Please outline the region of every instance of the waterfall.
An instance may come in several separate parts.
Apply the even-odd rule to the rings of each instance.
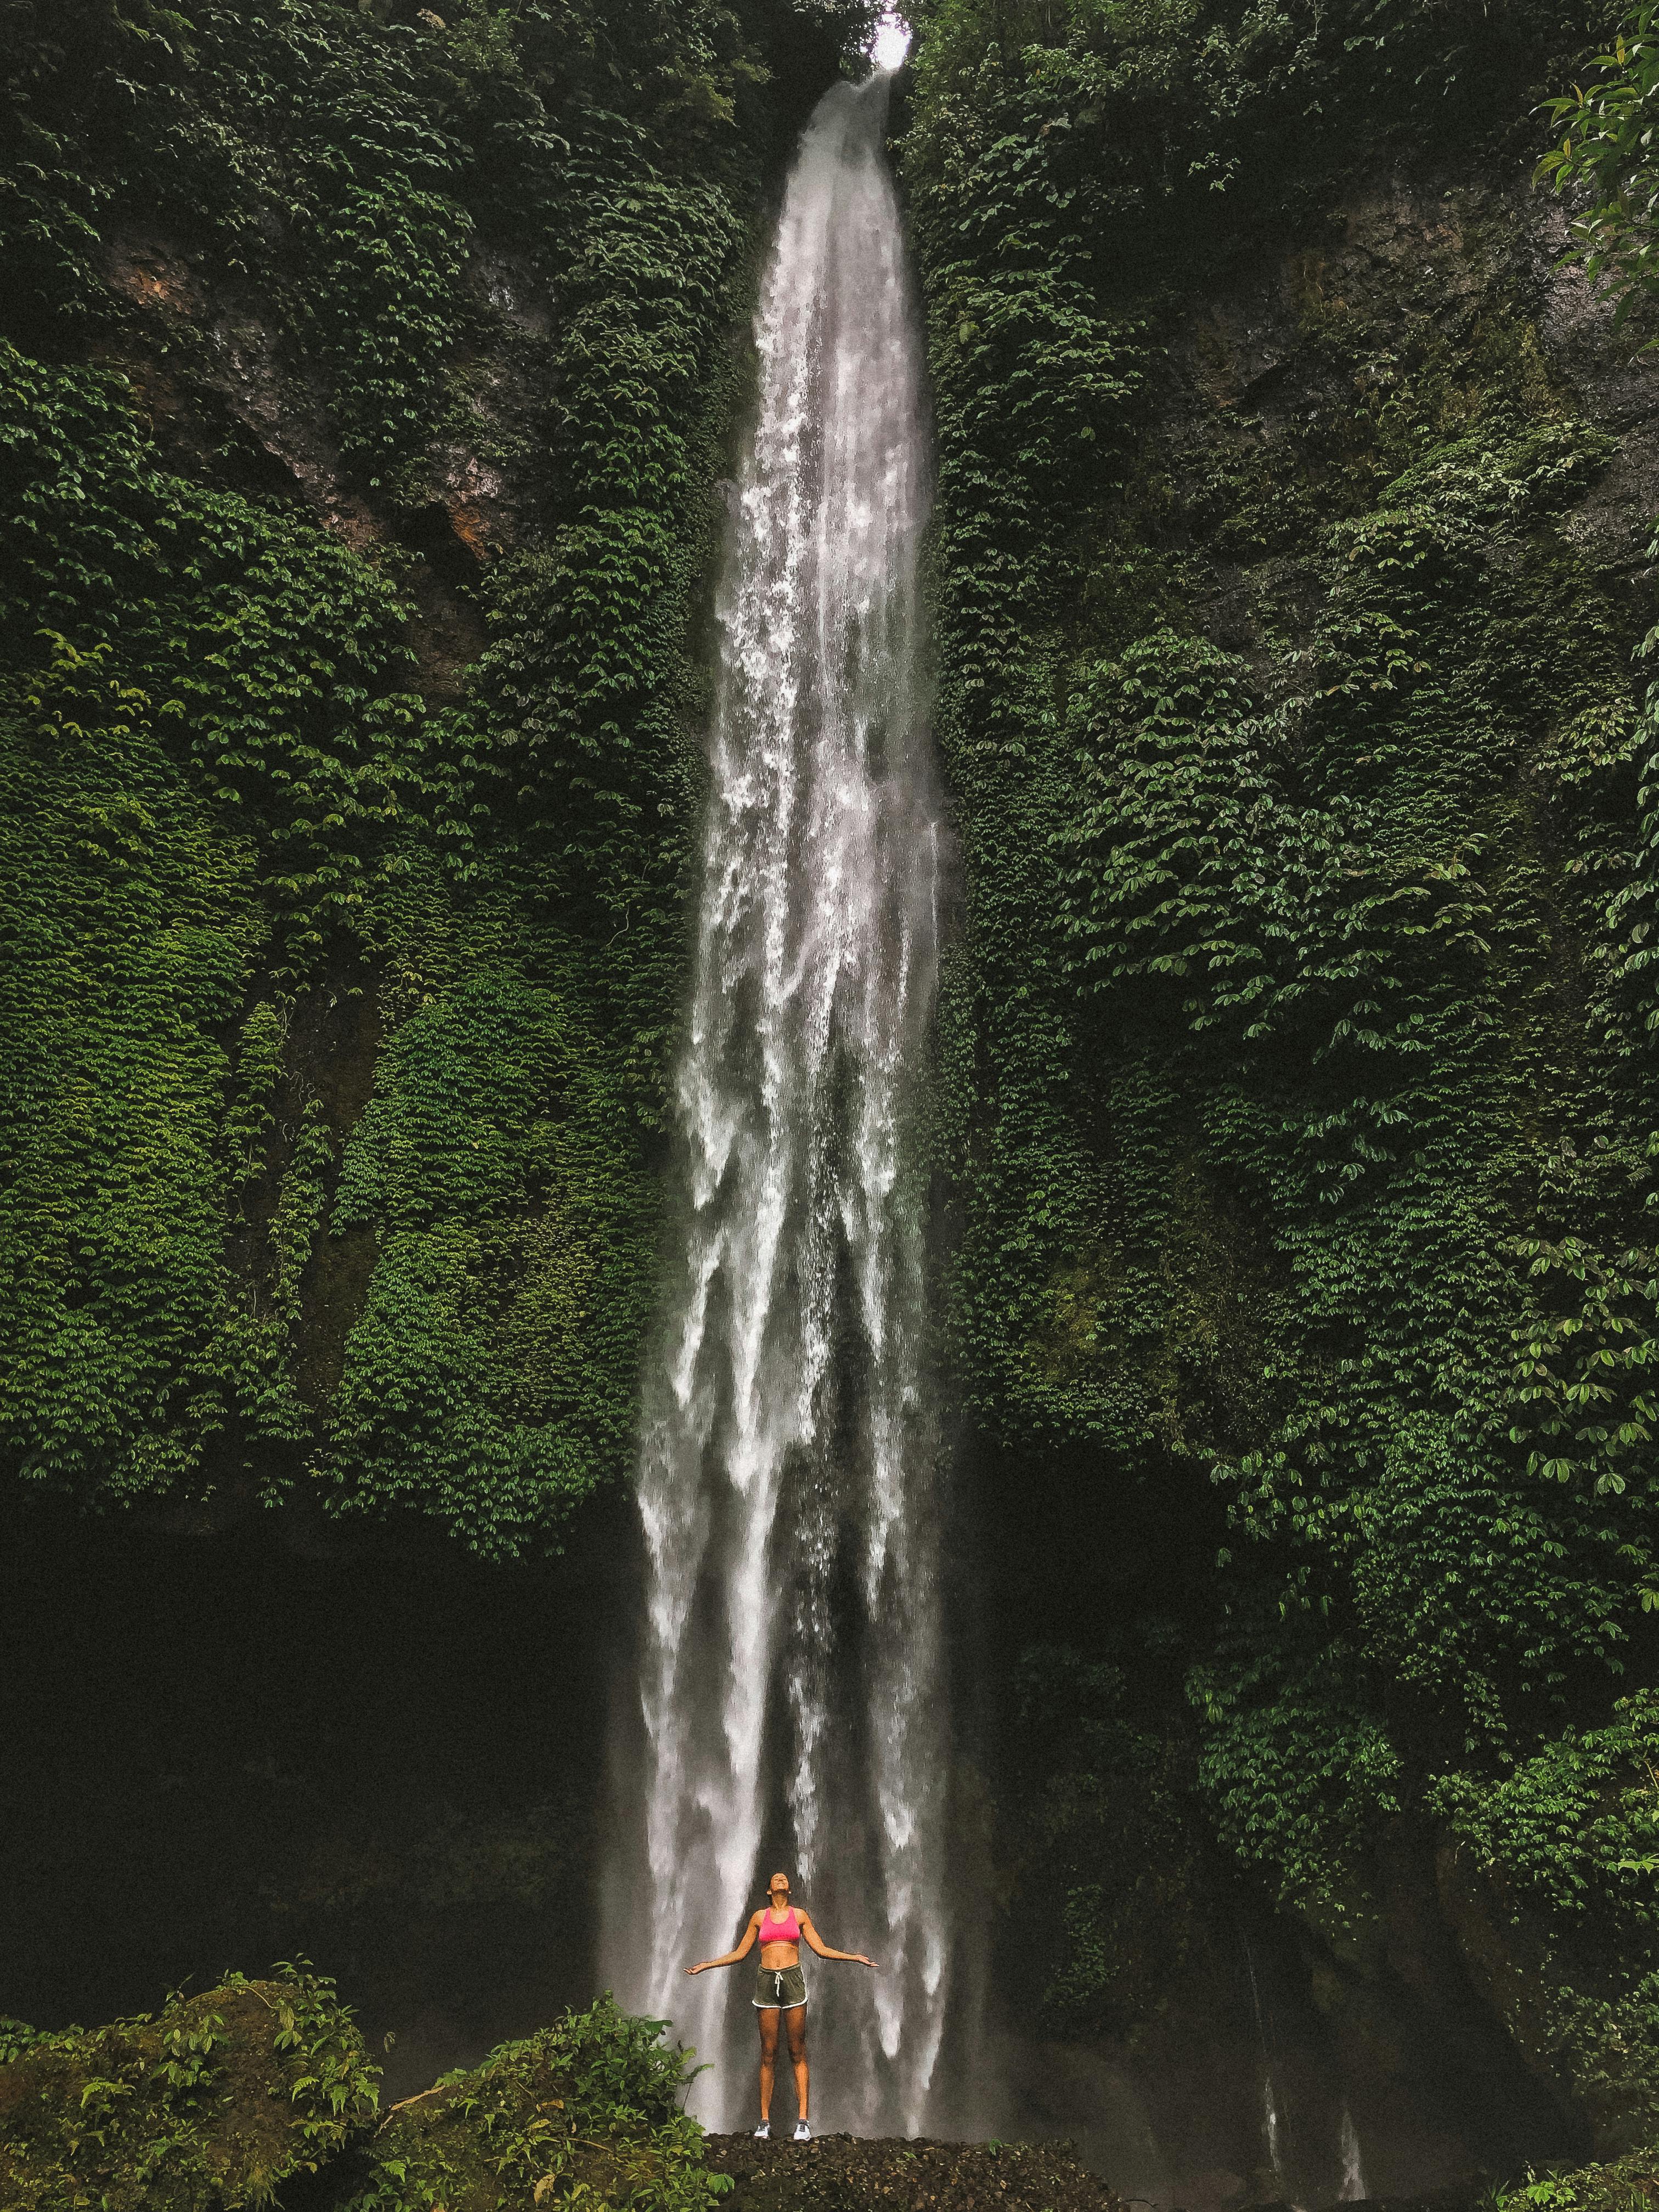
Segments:
[[[1271,2075],[1263,2073],[1264,2135],[1270,2166],[1281,2202],[1287,2199],[1288,2192],[1280,2139],[1281,2129]]]
[[[636,1831],[606,1901],[606,1960],[617,1990],[715,2063],[695,2100],[711,2124],[747,2123],[754,2111],[753,1965],[685,1980],[684,1964],[730,1948],[778,1866],[833,1947],[872,1953],[884,1971],[819,1964],[806,1952],[815,2095],[830,2126],[918,2130],[928,2109],[944,2030],[950,1965],[944,1800],[951,1742],[940,1616],[939,1437],[924,1349],[924,1210],[908,1130],[934,999],[944,826],[925,714],[916,556],[927,494],[918,322],[883,143],[888,79],[830,91],[804,131],[761,290],[757,417],[733,492],[716,609],[719,639],[689,1026],[674,1093],[681,1220],[659,1341],[647,1373],[638,1492],[647,1562],[639,1758],[622,1810]],[[779,2115],[793,2106],[781,2065]]]
[[[1359,2141],[1349,2104],[1345,2101],[1342,2108],[1340,2138],[1342,2178],[1339,2193],[1339,2202],[1357,2203],[1367,2200],[1369,2193],[1363,2169]]]

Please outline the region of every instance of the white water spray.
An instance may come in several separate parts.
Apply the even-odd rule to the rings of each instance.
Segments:
[[[641,1689],[644,1770],[629,1793],[644,1845],[607,1900],[606,1960],[620,1995],[663,2017],[714,2066],[694,2100],[710,2124],[732,2124],[753,2109],[752,1965],[686,1981],[684,1965],[732,1946],[773,1866],[783,1866],[830,1944],[873,1954],[884,1972],[805,1962],[827,2124],[918,2130],[928,2110],[944,2030],[951,1948],[945,1870],[949,1717],[939,1616],[939,1437],[923,1352],[924,1224],[905,1128],[935,996],[942,819],[923,708],[916,558],[926,498],[918,331],[895,198],[882,154],[887,79],[830,92],[804,133],[760,297],[758,419],[738,476],[717,606],[720,637],[690,1028],[675,1093],[685,1219],[659,1347],[647,1376],[638,1492],[647,1553],[647,1620]]]

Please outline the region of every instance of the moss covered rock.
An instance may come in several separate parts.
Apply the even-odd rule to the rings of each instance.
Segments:
[[[284,2179],[319,2171],[374,2109],[379,2073],[330,1980],[285,1966],[264,1980],[232,1974],[218,1987],[98,2029],[40,2033],[14,2021],[0,2022],[0,2200],[13,2212],[228,2212],[267,2203]]]
[[[801,2146],[787,2141],[757,2142],[746,2135],[710,2137],[708,2163],[736,2185],[727,2212],[976,2212],[991,2206],[1001,2212],[1121,2212],[1121,2202],[1105,2183],[1079,2163],[1067,2144],[941,2142],[827,2136]]]
[[[637,2212],[701,2212],[733,2185],[706,2166],[703,2130],[680,2108],[690,2075],[684,2051],[662,2046],[663,2024],[625,2015],[608,1996],[526,2039],[500,2046],[475,2070],[450,2073],[431,2089],[391,2109],[334,2201],[346,2212],[525,2212],[537,2206],[583,2203],[635,2208]]]

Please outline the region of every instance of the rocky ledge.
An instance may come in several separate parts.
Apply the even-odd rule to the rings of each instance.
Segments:
[[[799,2146],[787,2139],[758,2142],[748,2135],[711,2135],[705,2144],[708,2166],[732,2177],[737,2187],[722,2201],[722,2212],[1122,2212],[1121,2199],[1078,2162],[1066,2144],[940,2142],[923,2138],[868,2139],[830,2134]]]

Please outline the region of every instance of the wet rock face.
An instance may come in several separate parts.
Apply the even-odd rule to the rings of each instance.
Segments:
[[[407,641],[416,658],[420,694],[437,705],[453,702],[485,640],[475,590],[487,562],[546,532],[549,523],[537,469],[502,465],[502,446],[534,453],[550,395],[551,311],[532,271],[483,256],[465,277],[475,323],[459,384],[464,392],[416,481],[377,483],[351,467],[341,452],[325,382],[289,327],[281,304],[258,288],[209,266],[177,238],[124,231],[106,246],[102,270],[120,313],[100,356],[131,380],[162,455],[182,471],[246,494],[297,504],[317,523],[359,552],[384,548],[406,589],[411,610]]]
[[[708,2139],[708,2163],[712,2172],[731,2176],[736,2186],[724,2202],[735,2212],[979,2212],[994,2206],[1007,2212],[1121,2212],[1121,2201],[1104,2182],[1079,2164],[1066,2143],[969,2143],[825,2136],[801,2146],[785,2139],[758,2142],[748,2135],[714,2135]],[[784,2123],[775,2121],[779,2136],[787,2136]]]
[[[1650,619],[1646,545],[1659,500],[1659,384],[1632,327],[1615,329],[1611,308],[1563,258],[1568,242],[1563,210],[1519,167],[1514,174],[1379,175],[1328,210],[1322,231],[1243,260],[1229,283],[1194,291],[1173,317],[1166,367],[1137,459],[1140,473],[1160,477],[1206,557],[1207,583],[1197,603],[1213,636],[1248,655],[1295,619],[1295,572],[1311,525],[1370,490],[1369,420],[1400,393],[1436,390],[1442,436],[1482,420],[1495,398],[1528,416],[1573,413],[1618,440],[1607,467],[1556,521],[1561,538],[1606,577],[1635,622]]]

